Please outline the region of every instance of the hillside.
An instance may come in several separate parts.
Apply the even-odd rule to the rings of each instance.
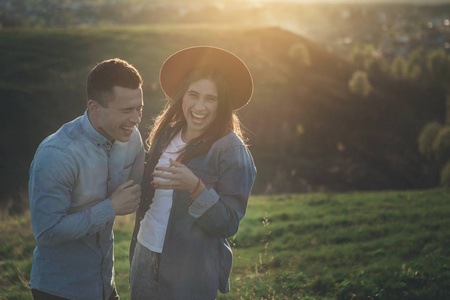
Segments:
[[[26,185],[28,168],[35,150],[42,139],[66,122],[83,113],[85,107],[84,78],[95,63],[110,57],[119,57],[129,61],[138,68],[143,76],[145,106],[141,132],[145,138],[152,119],[164,104],[163,95],[158,86],[159,67],[168,55],[184,47],[207,44],[222,47],[234,52],[246,62],[254,75],[255,91],[252,102],[239,113],[249,132],[249,143],[259,171],[254,189],[255,193],[287,191],[386,189],[401,188],[418,188],[434,185],[425,180],[416,146],[416,138],[424,123],[440,114],[441,98],[433,96],[434,102],[424,103],[423,99],[430,95],[416,87],[395,85],[386,79],[374,77],[374,91],[366,100],[351,95],[348,89],[348,81],[355,70],[351,65],[329,52],[326,48],[298,35],[278,28],[238,28],[206,25],[160,26],[155,26],[28,30],[0,30],[0,98],[3,105],[0,113],[2,197],[13,192],[17,194]]]

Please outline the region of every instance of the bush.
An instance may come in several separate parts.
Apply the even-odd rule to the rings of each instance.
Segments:
[[[442,125],[436,121],[426,124],[420,133],[418,140],[419,152],[427,158],[429,159],[432,157],[433,147],[433,143],[440,130],[442,129]]]

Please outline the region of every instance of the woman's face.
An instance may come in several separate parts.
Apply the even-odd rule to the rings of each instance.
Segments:
[[[184,142],[188,142],[190,140],[199,136],[204,133],[216,117],[218,108],[218,95],[216,85],[211,79],[200,79],[189,86],[183,97],[182,106],[183,114],[187,123],[186,131],[184,133],[183,138]]]

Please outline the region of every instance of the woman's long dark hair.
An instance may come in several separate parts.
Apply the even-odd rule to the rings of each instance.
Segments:
[[[213,143],[225,135],[231,130],[243,140],[243,135],[239,118],[232,109],[227,81],[221,73],[213,69],[205,68],[191,70],[185,78],[181,82],[178,88],[175,99],[169,100],[165,108],[155,119],[152,129],[146,142],[150,148],[160,135],[167,132],[169,135],[166,143],[164,149],[172,139],[186,124],[182,109],[182,102],[185,94],[191,84],[202,79],[211,79],[216,85],[218,96],[218,107],[216,117],[207,129],[200,136],[189,141],[183,149],[181,150],[177,160],[182,163],[186,163],[195,157],[208,151]],[[197,144],[192,151],[186,151],[192,144]]]

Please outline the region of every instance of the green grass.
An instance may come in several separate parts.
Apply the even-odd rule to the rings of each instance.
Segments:
[[[247,213],[236,236],[229,239],[234,251],[234,263],[231,279],[231,292],[225,295],[219,295],[219,299],[446,299],[450,293],[450,217],[450,191],[443,189],[422,191],[395,191],[358,193],[251,196]],[[0,224],[0,299],[32,299],[26,287],[28,281],[34,243],[28,214],[20,217],[3,217]],[[128,249],[133,223],[133,215],[116,218],[115,233],[116,282],[121,299],[129,299],[128,288]]]

